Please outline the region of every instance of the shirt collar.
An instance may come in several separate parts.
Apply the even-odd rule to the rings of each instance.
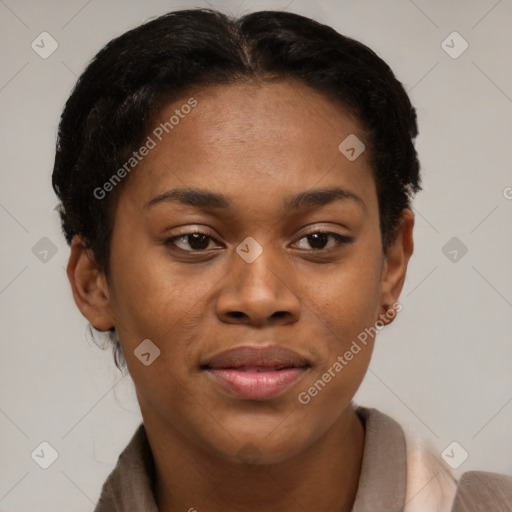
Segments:
[[[386,510],[386,512],[398,512],[403,510],[405,502],[406,480],[406,451],[403,431],[395,420],[375,409],[357,407],[355,411],[365,427],[365,438],[361,472],[353,512],[373,512],[377,510]],[[94,512],[122,512],[128,510],[150,512],[158,512],[154,496],[155,469],[154,462],[144,425],[141,423],[118,459],[116,466],[103,485],[100,498]]]
[[[365,427],[365,440],[361,470],[356,497],[353,508],[353,512],[373,512],[377,510],[384,510],[388,512],[400,512],[404,510],[406,491],[406,448],[403,430],[395,420],[377,410],[358,407],[356,412]]]

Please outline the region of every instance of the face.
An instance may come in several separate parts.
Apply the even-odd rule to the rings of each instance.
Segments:
[[[407,260],[399,236],[396,264],[391,265],[382,256],[376,188],[365,152],[351,161],[337,147],[350,135],[366,140],[358,122],[346,109],[299,83],[284,81],[272,84],[250,83],[203,88],[164,108],[154,128],[180,113],[178,122],[166,133],[150,132],[155,143],[130,176],[119,197],[111,245],[111,274],[97,320],[115,325],[143,414],[155,418],[177,435],[225,459],[235,460],[248,443],[257,447],[261,463],[285,460],[314,443],[343,416],[368,367],[374,341],[371,335],[362,344],[360,334],[375,324],[383,312],[381,304],[398,299]],[[145,366],[134,352],[144,339],[159,348],[161,354]],[[198,103],[191,109],[180,108],[192,98]]]

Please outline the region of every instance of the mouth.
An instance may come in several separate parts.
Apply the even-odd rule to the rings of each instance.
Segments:
[[[263,347],[251,346],[245,346],[229,350],[216,355],[200,367],[223,389],[233,396],[244,399],[257,400],[268,400],[280,396],[293,386],[311,366],[310,361],[295,352],[280,346]]]

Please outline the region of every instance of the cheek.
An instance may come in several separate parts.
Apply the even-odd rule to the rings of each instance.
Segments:
[[[149,239],[149,236],[142,236],[140,232],[142,228],[135,226],[127,227],[131,224],[126,221],[122,223],[120,219],[118,231],[112,240],[112,269],[113,285],[112,303],[120,322],[124,324],[133,324],[141,330],[146,329],[151,332],[181,318],[189,305],[200,296],[201,290],[194,286],[184,286],[187,280],[188,269],[172,260],[166,253],[165,246]],[[137,333],[146,335],[145,331]]]
[[[313,300],[317,308],[315,315],[316,327],[313,331],[317,334],[318,343],[321,347],[322,359],[320,364],[312,369],[310,376],[306,380],[297,399],[310,414],[322,419],[322,425],[328,425],[335,421],[352,399],[360,385],[368,369],[374,345],[374,334],[372,330],[375,320],[375,312],[379,306],[378,279],[379,273],[370,266],[361,265],[361,272],[356,272],[354,268],[348,267],[331,278],[322,295]]]
[[[359,250],[355,251],[340,264],[330,269],[326,279],[321,280],[322,286],[308,287],[308,300],[314,307],[315,332],[322,350],[322,364],[315,368],[308,380],[308,388],[303,390],[319,410],[333,404],[339,404],[332,411],[332,419],[351,399],[357,390],[367,370],[373,349],[375,332],[373,328],[380,308],[380,280],[381,260],[378,248],[361,243]]]
[[[163,340],[180,336],[179,331],[181,321],[193,304],[196,294],[193,287],[184,287],[184,271],[179,272],[165,261],[161,250],[139,241],[131,247],[123,243],[123,239],[135,240],[120,233],[112,241],[112,274],[111,305],[119,338],[129,367],[131,359],[136,372],[140,363],[135,357],[133,352],[143,340],[150,339],[161,351],[161,360],[167,357],[169,350],[180,349],[178,344],[163,344]]]
[[[347,343],[356,338],[361,331],[373,324],[380,309],[380,271],[381,261],[374,251],[368,251],[369,257],[359,252],[352,255],[341,263],[328,269],[325,276],[316,275],[316,284],[311,283],[312,277],[306,278],[306,300],[315,313],[318,322],[325,327],[326,332],[330,332],[330,349],[342,350]]]

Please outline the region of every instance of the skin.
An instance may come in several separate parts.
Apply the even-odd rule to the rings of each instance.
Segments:
[[[350,511],[356,495],[364,444],[364,428],[350,403],[367,370],[374,343],[373,338],[306,406],[297,401],[298,392],[307,391],[350,346],[360,333],[382,317],[384,305],[398,302],[413,249],[413,213],[404,209],[396,237],[383,258],[376,190],[365,151],[351,163],[337,148],[350,133],[365,141],[364,130],[347,109],[300,83],[286,80],[274,83],[250,82],[203,88],[165,107],[155,124],[166,121],[192,95],[199,103],[143,160],[124,185],[116,211],[111,250],[111,274],[107,280],[78,236],[73,242],[67,271],[77,306],[94,327],[103,331],[115,325],[135,387],[157,471],[156,500],[161,511],[201,510],[216,511]],[[282,395],[268,401],[244,400],[226,392],[198,367],[208,357],[235,346],[274,344],[290,348],[309,359],[312,365],[302,378]],[[229,210],[203,209],[174,202],[161,202],[148,209],[143,206],[154,197],[175,187],[194,187],[223,194],[233,202]],[[359,196],[364,204],[346,198],[299,211],[284,211],[285,198],[311,189],[341,187]],[[146,367],[133,353],[143,339],[149,339],[162,350],[159,358]],[[205,242],[206,251],[194,251],[187,238],[175,241],[175,249],[164,240],[196,230],[213,237]],[[250,235],[264,250],[250,265],[236,253],[237,246]],[[354,238],[353,243],[338,246],[331,236],[316,247],[306,233],[327,231]],[[258,459],[251,465],[236,456],[248,442],[255,447]]]

